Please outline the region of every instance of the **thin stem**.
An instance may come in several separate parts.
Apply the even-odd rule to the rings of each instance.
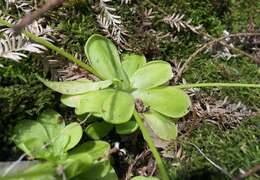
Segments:
[[[60,48],[49,42],[25,30],[23,30],[22,33],[24,34],[32,40],[54,51],[68,59],[70,61],[76,64],[85,70],[93,74],[102,79],[102,78],[92,67],[85,63],[79,60],[71,54],[65,51],[61,48]],[[0,24],[2,24],[8,27],[12,28],[15,26],[10,23],[2,19],[0,19]]]
[[[221,167],[221,166],[217,164],[204,154],[202,150],[196,145],[192,143],[188,142],[186,143],[193,146],[194,146],[204,158],[210,162],[213,166],[219,170],[224,174],[230,178],[230,179],[234,179],[230,173],[225,169]]]
[[[235,83],[198,83],[194,84],[184,84],[173,86],[175,87],[185,89],[190,88],[194,88],[211,87],[233,87],[250,88],[260,88],[260,84],[251,84]]]
[[[169,179],[168,175],[161,158],[159,153],[156,148],[153,142],[153,141],[144,125],[140,116],[136,110],[134,112],[134,116],[139,127],[145,140],[147,143],[156,161],[156,163],[158,167],[162,180],[169,180]]]

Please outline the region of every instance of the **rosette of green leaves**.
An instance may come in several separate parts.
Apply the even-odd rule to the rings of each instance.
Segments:
[[[103,141],[89,141],[75,147],[79,142],[82,136],[82,129],[79,123],[74,122],[69,124],[66,126],[61,116],[56,112],[52,110],[48,110],[43,112],[37,121],[27,120],[20,121],[15,127],[14,132],[13,139],[16,145],[28,155],[34,158],[39,159],[47,160],[47,162],[37,164],[24,172],[20,173],[17,175],[9,175],[4,179],[15,179],[15,177],[20,177],[16,179],[37,179],[41,178],[54,179],[50,177],[62,176],[63,173],[68,179],[92,179],[97,177],[100,179],[105,179],[109,177],[112,179],[117,179],[117,177],[114,170],[110,164],[108,156],[109,155],[110,145]]]
[[[116,47],[110,40],[100,35],[92,35],[88,40],[85,46],[85,52],[90,64],[97,74],[102,80],[95,82],[85,79],[81,79],[74,81],[56,82],[52,82],[39,78],[43,83],[50,88],[62,94],[61,101],[64,104],[75,109],[76,114],[80,115],[90,113],[104,120],[96,122],[87,128],[86,132],[95,139],[105,136],[114,126],[119,134],[127,134],[132,132],[137,129],[136,123],[132,118],[136,101],[142,101],[145,107],[149,107],[149,111],[145,112],[140,111],[144,120],[157,136],[165,140],[169,140],[174,139],[177,135],[177,129],[175,123],[171,120],[182,117],[189,112],[191,104],[190,98],[185,92],[178,88],[167,86],[167,82],[173,77],[172,69],[169,63],[159,60],[147,62],[144,56],[133,54],[125,54],[120,57]]]

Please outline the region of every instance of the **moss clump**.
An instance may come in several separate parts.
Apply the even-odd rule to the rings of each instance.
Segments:
[[[219,165],[233,175],[238,175],[239,169],[246,170],[255,165],[260,163],[260,152],[259,147],[260,130],[259,132],[260,124],[260,117],[255,117],[243,122],[239,128],[230,130],[224,132],[220,130],[214,125],[210,123],[205,122],[202,127],[194,131],[188,141],[198,146],[203,152],[209,158],[214,162]],[[195,178],[200,179],[200,178],[207,179],[225,179],[225,175],[222,174],[199,153],[196,148],[184,142],[183,145],[183,149],[188,160],[179,163],[182,165],[172,171],[176,172],[173,178],[182,179],[191,179]]]
[[[11,62],[2,63],[6,66],[4,68],[0,68],[0,75],[1,73],[0,82],[1,86],[0,87],[0,133],[0,148],[0,161],[5,160],[13,160],[17,157],[16,149],[11,141],[12,130],[15,125],[17,121],[24,119],[28,119],[36,116],[42,109],[46,107],[50,107],[54,106],[55,102],[54,97],[51,91],[47,89],[37,80],[34,73],[38,71],[38,66],[30,61],[23,61],[23,63],[12,64]]]

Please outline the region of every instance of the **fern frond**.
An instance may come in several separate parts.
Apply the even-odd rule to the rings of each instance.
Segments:
[[[44,46],[34,43],[29,42],[24,40],[25,39],[21,36],[15,36],[17,37],[12,36],[9,36],[5,35],[5,38],[1,39],[0,40],[0,57],[7,58],[18,62],[18,61],[27,56],[23,53],[24,51],[36,53],[42,53],[42,52],[47,49]]]
[[[5,1],[7,8],[10,8],[12,6],[16,6],[14,7],[18,10],[24,11],[22,12],[28,13],[32,11],[34,9],[32,5],[32,1],[30,0],[5,0]]]
[[[49,37],[52,37],[53,29],[49,26],[43,27],[39,22],[43,20],[41,19],[37,20],[39,21],[35,21],[31,24],[26,27],[27,30],[32,33],[38,36],[43,38],[48,41],[53,42],[53,40]]]
[[[183,19],[185,15],[183,14],[174,13],[171,15],[169,15],[163,18],[163,21],[168,24],[169,24],[171,28],[176,28],[178,33],[179,31],[180,33],[181,29],[189,29],[194,32],[197,33],[197,29],[198,30],[202,27],[201,25],[197,26],[194,26],[190,24],[191,22],[191,20],[186,21]]]
[[[9,15],[5,15],[0,9],[0,18],[6,21],[11,24],[15,24],[16,22],[14,18]],[[1,23],[0,26],[1,28]]]
[[[97,16],[97,20],[102,30],[106,35],[110,37],[118,44],[120,48],[125,49],[130,49],[128,48],[129,46],[125,38],[127,36],[127,32],[122,24],[121,19],[122,18],[118,15],[116,15],[113,13],[117,10],[107,3],[112,2],[112,0],[100,0],[99,3],[100,14],[98,15]]]
[[[131,2],[131,0],[121,0],[121,4],[130,4]]]

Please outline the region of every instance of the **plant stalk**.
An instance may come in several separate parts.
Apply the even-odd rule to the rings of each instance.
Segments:
[[[191,88],[195,88],[212,87],[232,87],[249,88],[260,88],[260,84],[252,84],[236,83],[198,83],[194,84],[184,84],[173,86],[175,87],[185,89]]]
[[[92,67],[85,63],[79,60],[71,54],[49,42],[45,40],[44,39],[37,36],[32,33],[25,30],[24,30],[21,32],[27,36],[27,37],[36,42],[54,51],[68,59],[70,61],[76,64],[82,68],[83,69],[93,74],[102,79],[103,79]],[[10,28],[12,28],[15,26],[13,25],[7,21],[6,20],[0,19],[0,24],[4,25]]]
[[[145,127],[143,122],[140,116],[136,110],[134,112],[134,116],[139,127],[145,140],[147,143],[156,161],[156,163],[158,167],[162,180],[169,180],[169,179],[168,175],[161,158],[159,153],[156,148],[151,137],[150,137],[149,133]]]

